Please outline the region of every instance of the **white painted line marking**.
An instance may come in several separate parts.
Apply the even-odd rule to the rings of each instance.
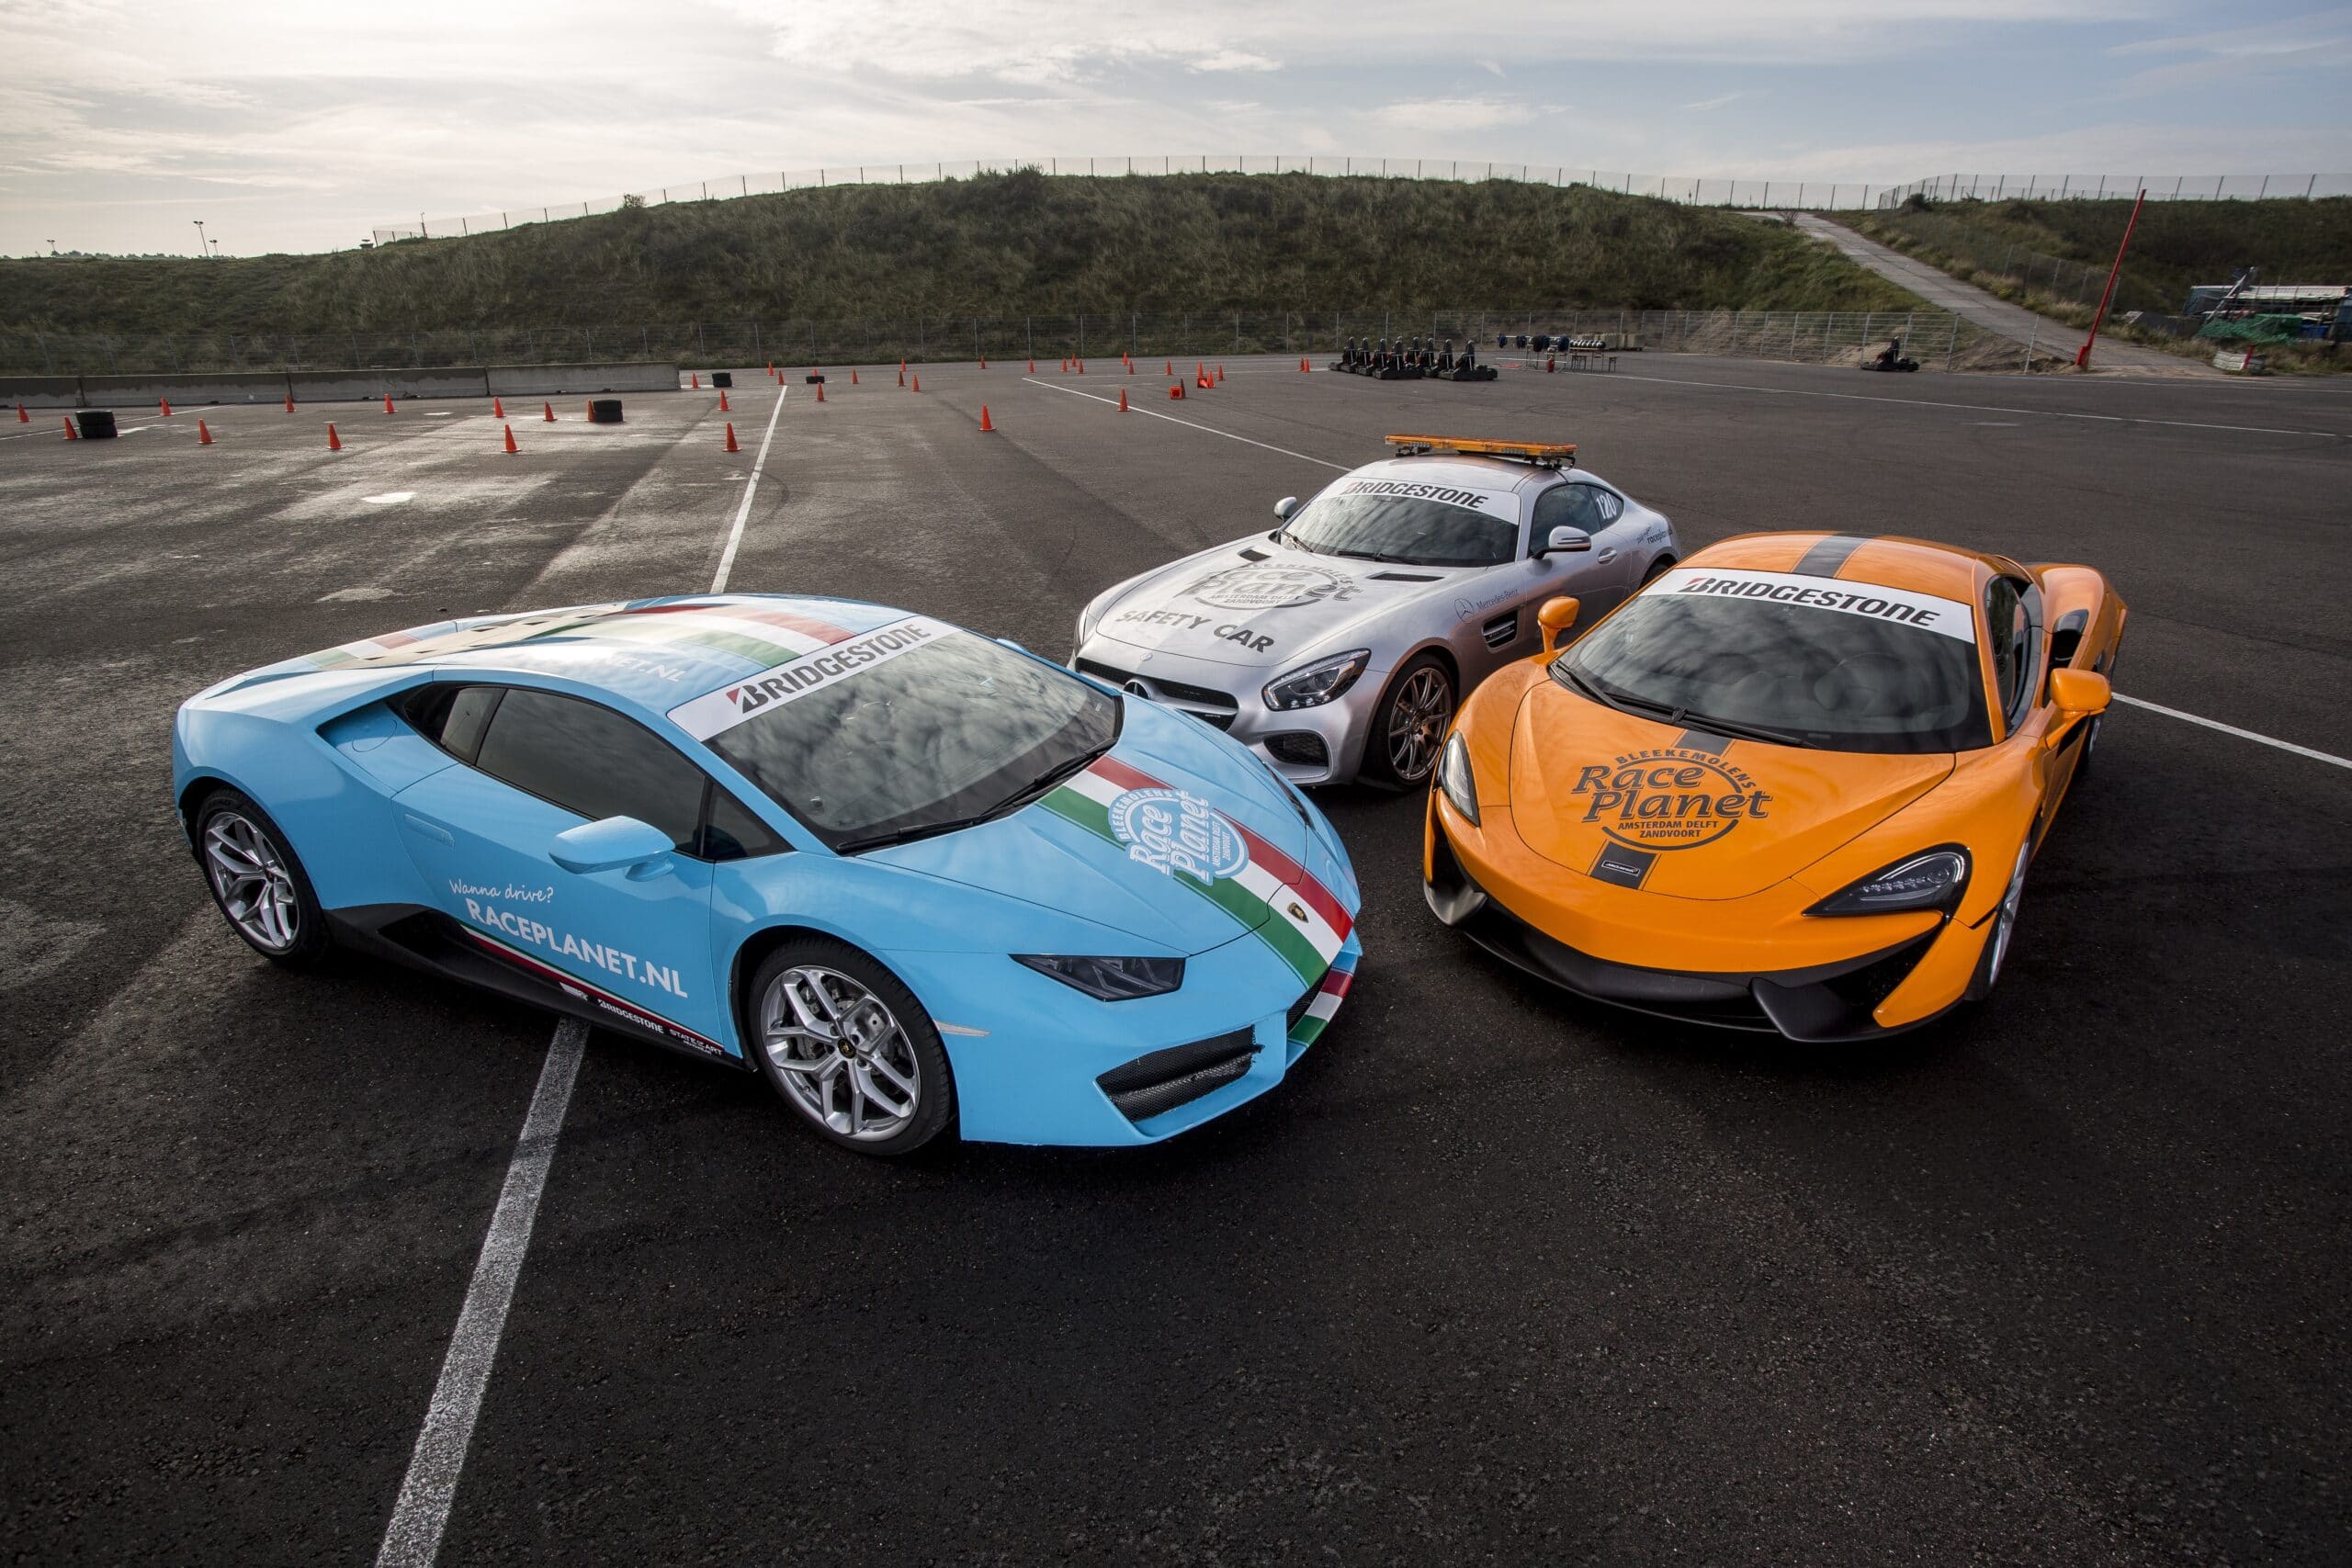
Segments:
[[[2344,439],[2346,432],[2248,426],[2141,417],[1889,397],[1641,375],[1631,371],[1618,373],[1615,378],[1650,383],[1748,391],[1775,395],[1867,401],[1902,406],[2026,415],[2030,417],[2256,434],[2266,434]]]
[[[1348,466],[1322,459],[1187,420],[1143,408],[1131,400],[1128,412],[1159,419],[1343,472],[1350,471]],[[1051,389],[1087,399],[1116,408],[1116,400],[1024,376],[1022,380]]]
[[[2113,700],[2313,760],[2352,770],[2352,760],[2308,748],[2116,692]]]
[[[586,1038],[586,1025],[568,1019],[556,1029],[416,1445],[377,1560],[379,1568],[430,1568],[438,1551],[525,1256]]]
[[[744,526],[764,466],[778,418],[789,389],[782,387],[746,484],[742,500],[734,519],[710,591],[714,594],[724,591],[729,579]]]
[[[454,411],[428,411],[424,416],[429,418],[447,417],[451,417]]]
[[[379,505],[398,504],[411,500],[415,492],[409,491],[395,491],[359,498],[366,503]]]

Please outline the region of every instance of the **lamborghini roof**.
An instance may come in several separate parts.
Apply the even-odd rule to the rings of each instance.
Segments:
[[[646,599],[441,622],[348,643],[290,661],[280,670],[337,671],[406,666],[561,676],[589,683],[657,710],[905,617],[908,612],[859,602],[761,594],[728,594]]]

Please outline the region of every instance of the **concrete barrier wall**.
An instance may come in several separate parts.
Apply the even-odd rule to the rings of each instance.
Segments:
[[[175,405],[280,404],[285,395],[286,378],[277,373],[86,376],[80,378],[82,399],[85,406],[109,408],[155,405],[161,399],[169,399]]]
[[[0,378],[0,398],[11,406],[20,402],[28,407],[53,408],[80,406],[80,377],[17,377]]]
[[[0,404],[46,408],[153,406],[166,398],[175,406],[280,405],[289,393],[300,402],[379,401],[388,392],[396,399],[460,399],[502,396],[551,396],[628,391],[673,391],[680,389],[680,370],[671,362],[404,369],[67,377],[0,377]]]
[[[618,364],[533,365],[487,367],[489,390],[500,396],[533,396],[545,398],[557,395],[649,391],[673,391],[680,389],[680,372],[675,363],[644,362]]]
[[[281,378],[298,403],[379,400],[388,394],[396,399],[423,398],[444,399],[481,398],[490,396],[485,373],[481,368],[428,367],[420,369],[372,369],[351,371],[297,371]]]

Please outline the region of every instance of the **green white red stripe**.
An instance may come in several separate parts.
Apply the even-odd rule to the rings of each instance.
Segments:
[[[1356,953],[1343,953],[1324,976],[1309,1007],[1289,1032],[1289,1045],[1303,1049],[1317,1039],[1351,988],[1357,957]]]
[[[323,670],[356,664],[403,663],[484,646],[515,645],[586,631],[599,638],[698,648],[734,655],[758,669],[771,668],[857,635],[852,629],[745,599],[636,605],[605,604],[389,633],[310,655],[309,661]]]
[[[1249,847],[1249,860],[1237,874],[1205,883],[1183,869],[1170,872],[1171,881],[1216,905],[1262,941],[1307,983],[1324,976],[1345,946],[1352,929],[1352,918],[1332,893],[1288,855],[1245,826],[1225,817]],[[1173,787],[1108,754],[1045,797],[1040,805],[1114,845],[1120,842],[1110,825],[1110,807],[1128,791]]]

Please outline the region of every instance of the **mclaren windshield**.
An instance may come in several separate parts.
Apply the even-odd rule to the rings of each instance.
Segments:
[[[1509,561],[1516,557],[1519,536],[1516,493],[1449,482],[1351,476],[1325,491],[1291,520],[1283,533],[1288,543],[1311,551],[1401,564],[1449,567],[1481,567]]]
[[[786,690],[707,740],[717,752],[837,851],[845,853],[943,832],[1001,816],[1033,800],[1106,751],[1118,739],[1122,701],[1035,659],[973,634],[919,621],[899,625],[924,628],[922,638],[832,672],[819,671],[805,690]],[[824,662],[819,655],[778,668],[775,677]],[[860,641],[887,644],[894,627]]]
[[[1991,740],[1972,615],[1960,603],[1878,586],[1776,573],[1681,569],[1668,574],[1553,661],[1553,679],[1605,705],[1685,727],[1785,744],[1856,752],[1942,752],[1983,748]]]

